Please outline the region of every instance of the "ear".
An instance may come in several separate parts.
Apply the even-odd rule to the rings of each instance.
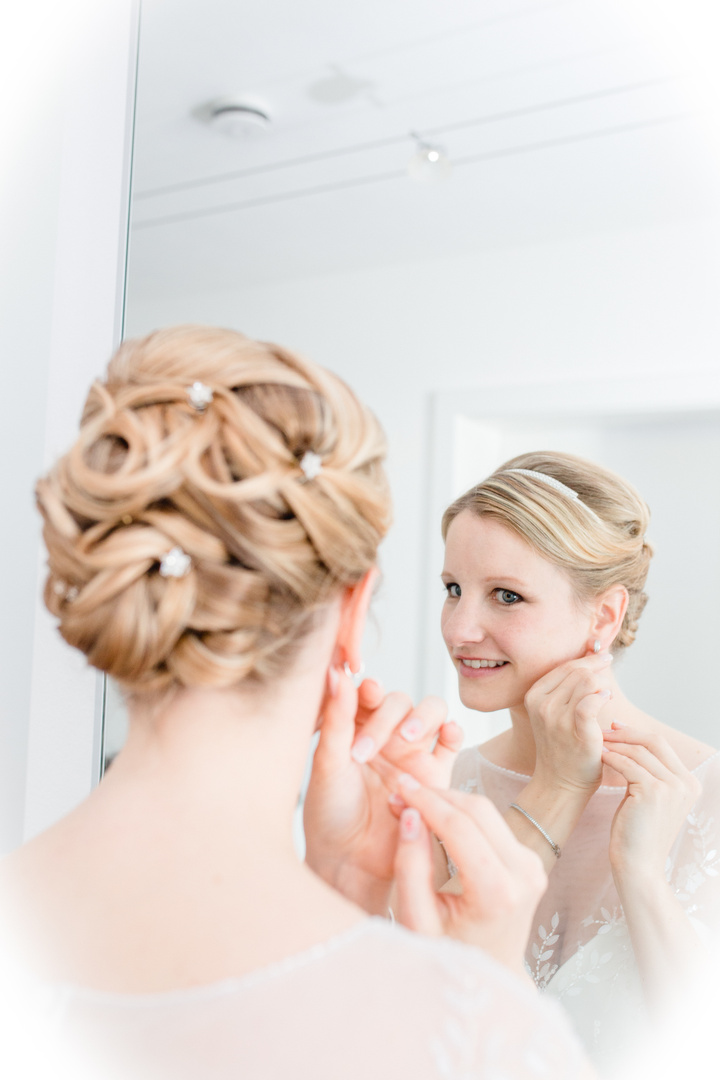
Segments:
[[[347,663],[351,671],[356,672],[361,668],[361,660],[362,642],[366,619],[375,586],[379,576],[378,567],[372,567],[356,585],[346,588],[341,601],[341,616],[336,642],[334,662],[340,666]]]
[[[615,585],[596,597],[592,604],[591,641],[598,640],[602,651],[609,649],[612,643],[619,632],[627,609],[629,597],[627,589],[622,585]]]

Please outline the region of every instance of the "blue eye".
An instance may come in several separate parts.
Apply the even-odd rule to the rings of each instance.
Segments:
[[[493,594],[499,603],[504,606],[512,606],[522,601],[523,597],[519,594],[511,590],[498,588],[498,589],[493,590]]]
[[[457,583],[451,582],[445,585],[446,590],[449,597],[454,598],[459,598],[461,595],[461,587]]]

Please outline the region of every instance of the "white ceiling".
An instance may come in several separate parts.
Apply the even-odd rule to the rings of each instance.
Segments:
[[[302,0],[256,0],[255,4],[218,0],[143,0],[134,165],[130,294],[148,296],[246,286],[270,280],[557,238],[581,232],[642,226],[677,216],[717,212],[718,168],[705,117],[697,111],[697,87],[683,71],[683,61],[622,4],[607,0]],[[274,121],[268,133],[240,142],[219,134],[195,117],[196,110],[214,98],[238,94],[266,106]],[[452,178],[437,187],[412,182],[405,171],[414,148],[411,130],[442,144],[454,164]]]

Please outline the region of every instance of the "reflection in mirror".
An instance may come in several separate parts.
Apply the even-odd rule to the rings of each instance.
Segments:
[[[672,22],[672,4],[650,21],[639,4],[515,2],[414,5],[411,19],[400,0],[354,7],[317,0],[309,10],[279,0],[247,9],[218,0],[167,5],[149,0],[143,5],[126,330],[130,336],[173,322],[202,321],[238,327],[251,335],[288,342],[346,377],[372,405],[389,435],[396,524],[383,552],[384,583],[376,605],[380,644],[368,647],[368,671],[415,694],[446,689],[442,650],[427,610],[426,583],[439,573],[436,518],[428,514],[428,481],[445,449],[433,439],[428,402],[439,392],[503,394],[511,413],[513,387],[550,383],[562,409],[564,381],[660,377],[676,373],[702,397],[715,366],[720,334],[715,299],[718,282],[716,116],[702,94],[703,45]],[[419,139],[442,148],[453,170],[441,184],[415,183],[407,173]],[[267,114],[269,122],[236,123],[233,136],[211,124],[212,105],[232,99]]]
[[[720,504],[717,499],[720,326],[716,298],[720,277],[717,111],[702,81],[704,49],[670,48],[672,38],[688,46],[672,4],[651,20],[642,4],[587,0],[561,4],[535,0],[413,5],[412,18],[402,0],[371,0],[360,7],[317,0],[308,7],[275,0],[249,8],[218,0],[180,0],[172,5],[149,0],[143,5],[126,327],[130,336],[170,323],[194,321],[233,326],[257,338],[284,341],[341,374],[375,410],[388,434],[396,523],[383,551],[384,582],[376,604],[379,640],[366,648],[368,671],[389,687],[448,696],[472,743],[504,730],[508,718],[463,711],[439,632],[440,514],[453,497],[513,454],[546,446],[587,456],[635,482],[650,504],[656,556],[649,583],[651,601],[632,655],[620,665],[620,682],[644,709],[709,744],[718,742],[708,710],[718,638]],[[109,756],[123,743],[124,731],[120,698],[110,690],[105,739]],[[612,911],[603,918],[620,950],[629,946]],[[597,998],[585,1018],[592,1028],[603,1003]],[[553,937],[555,913],[549,911],[544,940]],[[566,968],[564,991],[573,996],[572,973]]]

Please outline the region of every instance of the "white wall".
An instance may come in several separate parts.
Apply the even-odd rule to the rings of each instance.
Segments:
[[[2,357],[3,422],[0,426],[2,487],[7,509],[3,517],[2,720],[0,724],[0,853],[11,849],[26,835],[43,827],[85,795],[92,784],[96,677],[63,646],[38,600],[43,557],[32,491],[36,477],[72,436],[90,379],[101,369],[119,335],[127,217],[132,76],[136,50],[137,16],[135,0],[64,0],[25,0],[4,10],[0,62],[0,85],[6,105],[0,118],[4,162],[0,192],[0,349]]]
[[[382,633],[382,652],[370,659],[369,670],[390,686],[422,690],[422,618],[427,576],[441,571],[428,565],[428,482],[431,448],[430,407],[432,393],[457,387],[459,401],[466,390],[497,387],[512,410],[512,383],[553,382],[561,395],[563,380],[595,380],[677,373],[701,385],[717,369],[720,352],[720,231],[716,220],[687,218],[653,229],[583,237],[551,245],[489,251],[461,258],[392,266],[310,280],[280,282],[259,289],[167,298],[133,294],[131,249],[127,329],[130,335],[175,322],[198,321],[223,324],[297,348],[346,377],[378,414],[388,433],[397,522],[384,548],[385,583],[376,607]]]

